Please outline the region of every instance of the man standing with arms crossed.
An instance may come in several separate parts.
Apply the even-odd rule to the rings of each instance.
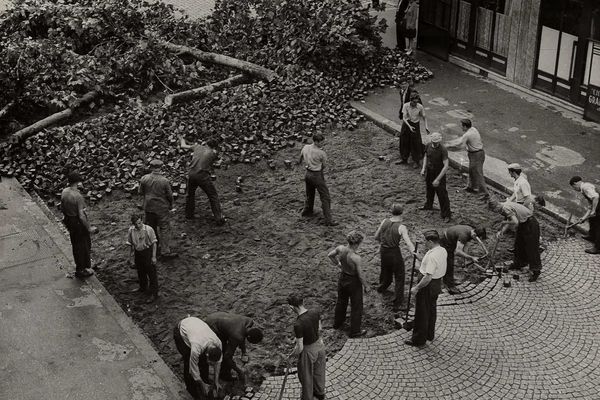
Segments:
[[[298,370],[298,378],[302,386],[301,393],[301,400],[325,400],[325,378],[326,356],[324,345],[320,334],[321,328],[320,314],[317,311],[307,310],[304,306],[302,297],[298,295],[292,295],[288,297],[288,303],[292,309],[298,316],[294,326],[294,332],[296,339],[296,344],[294,348],[293,354],[298,356],[297,368]]]
[[[485,200],[489,199],[489,194],[485,180],[483,169],[485,158],[485,153],[483,149],[483,145],[480,134],[477,129],[473,127],[470,119],[461,119],[461,126],[464,133],[462,137],[446,144],[448,148],[466,146],[469,162],[468,173],[469,171],[469,181],[465,191],[472,193],[477,193],[482,194],[482,199]]]
[[[222,213],[219,198],[215,187],[211,179],[210,169],[217,157],[217,150],[218,144],[216,140],[212,139],[207,140],[206,145],[195,144],[195,143],[190,144],[180,135],[180,147],[184,149],[189,149],[193,150],[193,154],[189,172],[188,185],[188,190],[186,204],[186,219],[194,219],[195,199],[195,193],[198,186],[205,192],[208,197],[213,215],[218,226],[224,225],[227,222]]]
[[[415,317],[411,340],[405,340],[405,344],[412,346],[420,347],[425,345],[427,340],[433,341],[435,337],[435,327],[437,315],[437,300],[441,290],[441,281],[446,272],[447,252],[439,243],[440,239],[437,231],[433,230],[424,233],[426,244],[428,250],[421,260],[420,271],[422,275],[420,282],[410,291],[416,295],[415,306]]]
[[[593,254],[600,254],[600,208],[599,195],[594,185],[587,182],[583,182],[581,177],[575,176],[570,179],[570,184],[572,188],[581,193],[589,203],[590,207],[584,215],[577,223],[582,223],[587,219],[589,222],[589,236],[583,238],[590,241],[595,245],[593,247],[585,250],[586,253]]]
[[[378,292],[383,293],[389,286],[395,280],[395,295],[393,305],[393,311],[401,311],[404,300],[405,267],[403,257],[400,248],[400,240],[403,239],[412,254],[415,248],[408,234],[406,226],[402,224],[402,217],[403,209],[400,204],[394,203],[391,209],[393,217],[384,219],[375,233],[375,238],[380,244],[380,259],[381,266]]]
[[[168,258],[177,256],[171,252],[170,244],[171,230],[171,212],[174,206],[174,201],[170,181],[160,172],[163,165],[162,160],[155,159],[150,162],[152,172],[143,176],[140,181],[139,192],[143,197],[143,207],[145,214],[145,223],[153,229],[157,237],[160,256]]]
[[[426,188],[426,202],[424,206],[419,209],[424,210],[432,210],[433,206],[434,196],[437,195],[440,206],[441,217],[445,223],[449,222],[451,218],[451,214],[450,203],[446,186],[446,174],[449,164],[448,157],[448,153],[445,147],[441,144],[442,140],[442,135],[437,132],[431,133],[431,143],[427,144],[421,175],[425,176]]]
[[[64,217],[63,221],[69,232],[76,269],[75,274],[76,278],[85,278],[95,274],[91,268],[91,261],[90,257],[91,247],[91,239],[90,234],[94,231],[88,220],[85,201],[78,189],[78,185],[82,182],[81,176],[75,172],[71,172],[67,176],[69,186],[62,191],[61,196],[61,207]]]
[[[315,197],[315,192],[318,191],[321,201],[326,226],[336,226],[339,224],[333,221],[331,211],[331,203],[329,191],[324,178],[324,170],[327,159],[326,153],[320,148],[324,140],[324,136],[320,133],[317,133],[312,136],[313,144],[303,146],[298,164],[301,164],[304,160],[306,171],[305,176],[306,194],[306,198],[302,216],[311,216],[313,212]]]

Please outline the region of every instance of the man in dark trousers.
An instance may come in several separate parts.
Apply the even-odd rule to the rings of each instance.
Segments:
[[[454,287],[457,285],[454,279],[454,273],[455,255],[477,262],[480,258],[468,254],[464,249],[465,245],[472,240],[476,240],[487,255],[487,250],[482,241],[486,239],[486,230],[482,227],[474,227],[467,225],[455,225],[439,231],[440,239],[440,245],[446,249],[447,253],[447,269],[443,281],[447,287],[449,293],[456,294]]]
[[[464,133],[462,137],[446,144],[447,148],[456,147],[466,147],[469,161],[469,165],[468,169],[469,175],[469,179],[468,184],[465,190],[470,193],[478,193],[482,195],[481,198],[485,200],[489,199],[489,194],[485,180],[483,169],[485,158],[485,153],[480,133],[476,128],[472,126],[472,121],[469,119],[461,119],[461,126]]]
[[[152,296],[149,303],[158,300],[158,284],[156,268],[157,256],[157,239],[154,231],[152,227],[143,223],[141,215],[134,214],[130,217],[132,225],[129,229],[126,243],[130,246],[130,257],[134,263],[138,275],[139,287],[136,291],[142,293],[147,293]]]
[[[298,164],[301,164],[304,160],[306,171],[305,176],[306,198],[302,216],[309,216],[313,214],[313,210],[316,190],[318,191],[321,201],[326,226],[336,226],[339,224],[333,221],[331,211],[331,203],[329,191],[324,178],[324,170],[327,159],[326,153],[321,148],[324,138],[323,134],[317,133],[312,136],[313,144],[303,146]]]
[[[411,94],[410,102],[404,104],[401,109],[400,116],[403,122],[400,134],[399,148],[401,159],[397,164],[406,164],[410,155],[413,160],[415,169],[418,168],[423,157],[423,144],[421,135],[420,122],[423,119],[426,132],[429,133],[427,122],[424,111],[424,107],[419,103],[420,97],[414,90]]]
[[[391,208],[392,217],[384,219],[375,233],[375,238],[380,244],[380,276],[379,280],[380,284],[377,291],[381,293],[385,292],[394,279],[395,283],[395,293],[393,305],[394,311],[401,311],[404,300],[405,266],[400,247],[400,240],[403,239],[412,254],[415,248],[409,236],[406,226],[402,224],[402,217],[403,209],[400,204],[394,203]]]
[[[426,340],[433,341],[435,337],[435,327],[437,316],[437,300],[441,290],[441,281],[446,272],[447,254],[446,250],[440,246],[440,239],[437,231],[433,230],[423,233],[426,241],[425,244],[428,250],[421,260],[420,271],[422,277],[418,284],[410,291],[416,295],[414,325],[411,339],[404,342],[408,345],[420,347],[426,344]]]
[[[288,297],[288,303],[292,309],[298,316],[294,326],[294,332],[296,339],[296,344],[294,348],[293,354],[298,356],[297,368],[298,372],[298,378],[301,384],[301,396],[300,400],[321,400],[325,399],[325,380],[326,358],[325,348],[320,334],[321,328],[320,314],[317,311],[307,310],[304,305],[302,296],[297,295],[292,295]]]
[[[365,335],[367,330],[361,330],[361,326],[363,309],[363,292],[368,293],[368,287],[364,281],[361,264],[361,257],[356,253],[364,238],[360,232],[352,231],[346,237],[349,246],[339,245],[327,255],[333,264],[341,269],[338,284],[338,295],[335,308],[334,329],[341,329],[345,321],[348,302],[350,299],[351,308],[350,337],[359,337]]]
[[[541,262],[539,246],[540,242],[540,231],[539,224],[531,209],[521,204],[513,202],[508,202],[500,203],[495,201],[490,203],[490,208],[494,211],[501,213],[506,219],[502,222],[502,226],[497,235],[499,239],[509,228],[516,229],[513,254],[513,264],[509,269],[516,270],[520,270],[528,264],[532,274],[529,279],[529,283],[537,280],[541,272],[542,267]]]
[[[63,221],[69,232],[76,269],[75,274],[76,278],[85,278],[95,274],[91,268],[91,261],[90,257],[91,247],[91,240],[90,233],[94,232],[88,220],[85,201],[83,195],[79,192],[78,187],[82,182],[81,176],[76,172],[71,172],[67,176],[69,186],[62,191],[61,196],[61,207],[64,217]]]
[[[442,135],[437,132],[431,133],[431,142],[427,145],[421,174],[425,177],[426,187],[426,202],[424,206],[419,209],[424,210],[432,210],[433,206],[434,196],[437,194],[441,212],[441,217],[446,223],[450,221],[451,215],[450,203],[446,186],[446,174],[449,164],[448,157],[448,153],[442,143]]]
[[[406,49],[405,36],[405,32],[406,28],[403,23],[410,0],[399,0],[396,13],[395,14],[396,36],[397,44],[396,48],[404,52]]]
[[[161,172],[163,164],[161,160],[155,159],[150,162],[152,172],[143,176],[140,181],[139,192],[143,197],[143,207],[145,214],[145,223],[151,227],[157,236],[159,250],[159,254],[164,257],[173,257],[177,255],[171,252],[170,244],[171,232],[171,214],[174,204],[173,194],[170,182]]]
[[[205,322],[198,318],[189,316],[179,322],[173,329],[173,335],[176,346],[183,358],[184,366],[184,382],[189,393],[196,399],[207,399],[212,391],[213,396],[219,392],[221,388],[219,380],[220,370],[222,359],[222,346],[220,341],[216,335]],[[211,365],[213,369],[212,384],[210,382],[209,372]]]
[[[210,139],[203,145],[194,143],[190,144],[180,135],[180,147],[184,149],[191,149],[193,152],[192,160],[190,166],[188,182],[188,190],[186,204],[186,218],[190,219],[194,219],[195,199],[195,193],[198,186],[205,192],[208,197],[213,215],[216,221],[217,225],[224,225],[226,221],[222,213],[219,198],[215,187],[212,181],[210,171],[214,162],[217,157],[218,142],[214,139]]]
[[[585,250],[586,253],[593,254],[600,254],[600,206],[599,195],[594,185],[588,182],[584,182],[580,176],[575,176],[570,179],[570,184],[574,190],[580,192],[589,203],[589,208],[579,221],[576,223],[581,223],[588,219],[589,223],[589,235],[583,238],[590,241],[593,243],[593,247]]]
[[[234,379],[231,373],[234,369],[239,379],[245,382],[245,374],[243,370],[237,366],[233,358],[238,346],[241,350],[241,361],[246,364],[249,360],[246,349],[246,340],[252,344],[256,344],[261,342],[263,338],[263,333],[261,329],[254,326],[254,321],[248,317],[231,313],[223,312],[217,312],[207,316],[204,320],[221,341],[223,352],[223,357],[220,378],[227,381],[231,381]]]

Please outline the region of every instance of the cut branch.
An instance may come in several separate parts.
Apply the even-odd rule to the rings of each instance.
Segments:
[[[203,62],[223,65],[241,70],[249,74],[270,82],[277,78],[276,72],[267,68],[258,65],[250,62],[219,54],[202,51],[198,49],[186,46],[173,44],[168,42],[160,41],[159,45],[168,50],[178,54],[188,54]]]
[[[11,101],[3,107],[0,111],[0,119],[1,119],[7,115],[10,111],[10,110],[15,104],[15,100]]]
[[[91,91],[75,101],[71,107],[67,109],[49,116],[12,134],[9,139],[11,143],[18,143],[31,136],[48,127],[71,117],[76,109],[94,100],[99,94],[97,91]]]
[[[181,92],[166,96],[164,101],[167,106],[171,106],[173,104],[203,97],[215,91],[240,84],[248,81],[248,77],[244,74],[239,74],[224,80],[201,87]]]

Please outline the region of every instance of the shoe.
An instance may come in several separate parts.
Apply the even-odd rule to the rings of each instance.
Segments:
[[[230,374],[221,374],[219,377],[219,379],[229,382],[232,382],[236,380],[237,379]]]
[[[585,236],[582,236],[582,239],[592,242],[594,242],[594,237],[593,237],[589,235]]]
[[[406,340],[403,342],[407,345],[417,347],[422,347],[426,344],[424,343],[420,344],[416,343],[411,340]]]
[[[340,224],[337,222],[333,221],[329,221],[324,223],[325,226],[337,226]]]
[[[177,253],[171,252],[167,252],[169,253],[165,253],[161,254],[161,258],[167,259],[176,258],[179,256]]]
[[[83,271],[76,271],[74,275],[78,278],[86,278],[91,276],[95,274],[94,273],[92,270],[88,269],[84,269]]]
[[[446,223],[452,222],[451,221],[451,217],[445,217],[444,219],[443,217],[443,222]]]
[[[159,295],[157,294],[155,294],[145,303],[150,304],[155,302],[159,299]]]
[[[146,289],[138,288],[137,289],[133,289],[128,292],[130,293],[145,293],[146,291]]]
[[[407,53],[404,53],[408,56],[411,56],[413,54],[413,50],[411,49],[405,52]]]
[[[185,218],[187,220],[193,220],[195,218],[194,215],[186,215]]]
[[[418,208],[420,210],[433,210],[433,207],[423,206]]]
[[[523,268],[523,266],[515,265],[517,264],[513,263],[508,267],[508,270],[522,270]]]
[[[305,210],[303,210],[301,214],[302,217],[308,217],[313,215],[313,211]]]
[[[589,254],[600,254],[600,250],[599,250],[595,248],[591,248],[589,249],[585,249],[585,252]]]
[[[466,192],[471,193],[477,193],[479,192],[473,189],[474,188],[467,187],[465,190]]]
[[[488,201],[490,199],[490,195],[488,194],[484,194],[480,196],[479,199],[484,201]]]
[[[540,276],[540,272],[535,272],[529,277],[528,281],[530,282],[534,282],[537,281],[539,276]]]
[[[364,336],[367,332],[366,330],[361,330],[360,332],[356,333],[350,335],[350,338],[356,338]]]
[[[413,164],[413,169],[417,169],[422,167],[417,163],[414,163],[416,164]]]
[[[457,295],[461,293],[462,292],[458,291],[455,287],[448,287],[447,290],[448,294],[455,295]]]
[[[395,162],[395,165],[398,165],[407,164],[407,160],[402,160]]]
[[[224,217],[216,221],[216,225],[218,226],[222,226],[226,224],[227,221]]]

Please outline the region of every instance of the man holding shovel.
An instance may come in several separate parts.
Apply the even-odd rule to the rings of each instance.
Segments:
[[[425,345],[427,340],[432,341],[435,336],[435,327],[437,315],[437,300],[441,290],[441,281],[446,272],[447,260],[447,253],[445,249],[440,246],[440,238],[438,232],[433,229],[424,233],[426,242],[425,244],[428,250],[421,260],[420,271],[422,275],[421,281],[410,291],[415,295],[415,314],[414,325],[411,339],[404,342],[406,344],[412,346],[420,347]]]
[[[394,311],[401,311],[404,300],[405,266],[400,247],[400,240],[403,239],[412,254],[415,248],[409,236],[406,226],[402,224],[402,217],[403,209],[400,204],[394,203],[391,208],[392,216],[383,220],[375,234],[375,238],[380,244],[380,276],[379,280],[380,284],[377,290],[380,293],[384,293],[394,279],[395,283],[395,295],[393,305]],[[408,303],[405,307],[407,309]]]
[[[480,259],[465,252],[464,248],[467,243],[472,240],[476,240],[487,255],[487,250],[481,239],[486,239],[486,230],[482,227],[475,228],[468,225],[455,225],[439,231],[440,239],[440,245],[447,250],[447,270],[443,280],[450,294],[456,294],[455,288],[456,284],[454,277],[454,265],[455,263],[454,256],[457,255],[470,260],[475,263]]]
[[[296,339],[296,343],[293,354],[298,356],[297,369],[298,367],[298,378],[302,386],[301,393],[301,400],[321,400],[325,399],[325,377],[326,355],[324,345],[320,333],[321,327],[320,316],[317,311],[307,310],[304,305],[302,296],[297,295],[292,295],[288,297],[288,304],[298,316],[294,326],[294,332]]]
[[[586,253],[593,254],[600,254],[600,203],[599,199],[600,197],[594,185],[587,182],[583,182],[582,178],[578,176],[573,176],[569,182],[573,189],[580,192],[588,202],[590,207],[586,212],[583,217],[578,220],[575,224],[579,224],[587,220],[589,221],[589,235],[583,238],[590,241],[593,243],[593,247],[585,250]]]

